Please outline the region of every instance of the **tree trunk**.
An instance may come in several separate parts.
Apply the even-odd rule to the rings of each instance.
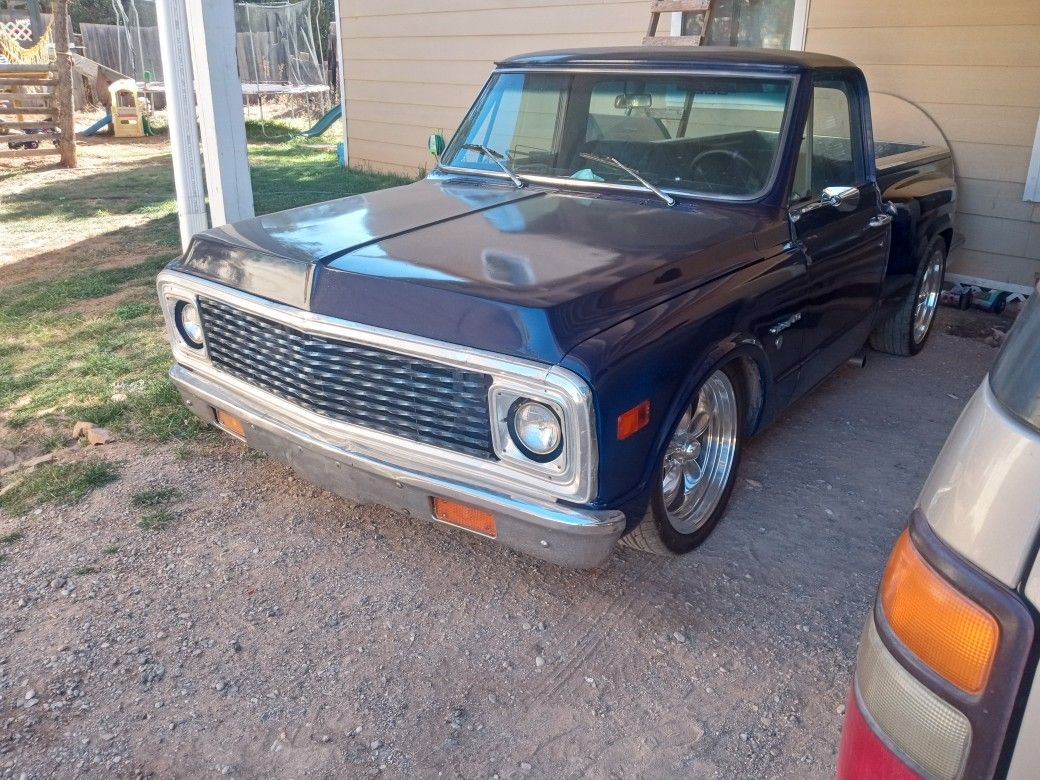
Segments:
[[[72,63],[69,55],[68,0],[55,0],[53,7],[53,20],[52,39],[55,47],[57,72],[57,83],[55,95],[59,132],[59,148],[61,156],[61,164],[66,167],[73,168],[77,166],[75,136],[72,73]]]

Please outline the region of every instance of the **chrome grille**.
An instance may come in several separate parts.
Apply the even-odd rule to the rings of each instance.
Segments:
[[[484,458],[493,458],[487,393],[492,380],[488,375],[356,343],[314,335],[257,316],[213,299],[198,299],[210,358],[215,366],[247,382],[323,416],[417,441]]]

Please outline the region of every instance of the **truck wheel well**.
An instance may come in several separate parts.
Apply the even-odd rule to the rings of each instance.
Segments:
[[[747,434],[753,433],[757,428],[760,419],[765,397],[765,388],[761,369],[755,361],[746,355],[742,355],[735,358],[734,362],[739,369],[739,374],[741,378],[746,402],[745,417],[745,430]]]
[[[951,250],[953,238],[953,231],[951,227],[947,229],[942,231],[938,235],[945,241],[947,256]]]

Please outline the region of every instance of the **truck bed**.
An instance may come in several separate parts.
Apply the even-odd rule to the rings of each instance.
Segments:
[[[891,183],[891,177],[898,172],[946,160],[952,161],[952,154],[948,148],[938,146],[918,145],[886,141],[875,141],[875,160],[879,181],[886,181]],[[882,192],[886,187],[882,186]]]

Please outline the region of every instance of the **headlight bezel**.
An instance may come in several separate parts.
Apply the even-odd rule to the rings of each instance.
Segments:
[[[175,359],[210,362],[206,329],[199,303],[197,291],[186,285],[174,280],[164,279],[161,274],[157,282],[160,306],[162,310],[168,338],[174,354]],[[183,306],[191,304],[198,314],[202,332],[201,347],[192,342],[191,338],[183,331],[180,316]]]
[[[516,400],[511,406],[506,419],[507,427],[510,437],[518,449],[528,458],[537,463],[548,463],[554,461],[562,454],[565,443],[563,424],[559,413],[547,404],[541,401],[525,397]],[[549,413],[555,422],[558,440],[552,448],[544,452],[540,452],[524,440],[524,436],[519,429],[517,421],[524,407],[539,407]]]
[[[206,344],[205,331],[200,311],[196,300],[179,299],[174,303],[173,312],[173,322],[181,339],[188,347],[198,351],[203,350]],[[186,322],[185,312],[189,310],[193,311],[197,321],[198,335],[197,340],[189,331],[189,326]]]
[[[590,423],[583,420],[582,409],[574,405],[574,400],[551,383],[538,384],[523,382],[512,383],[507,379],[496,379],[489,392],[493,447],[497,457],[511,468],[547,479],[551,483],[561,485],[570,484],[579,479],[584,466],[580,461],[591,454],[584,449],[583,443],[595,438]],[[555,415],[561,426],[561,444],[546,458],[533,457],[518,444],[511,429],[513,412],[524,402],[538,403],[546,407]]]

